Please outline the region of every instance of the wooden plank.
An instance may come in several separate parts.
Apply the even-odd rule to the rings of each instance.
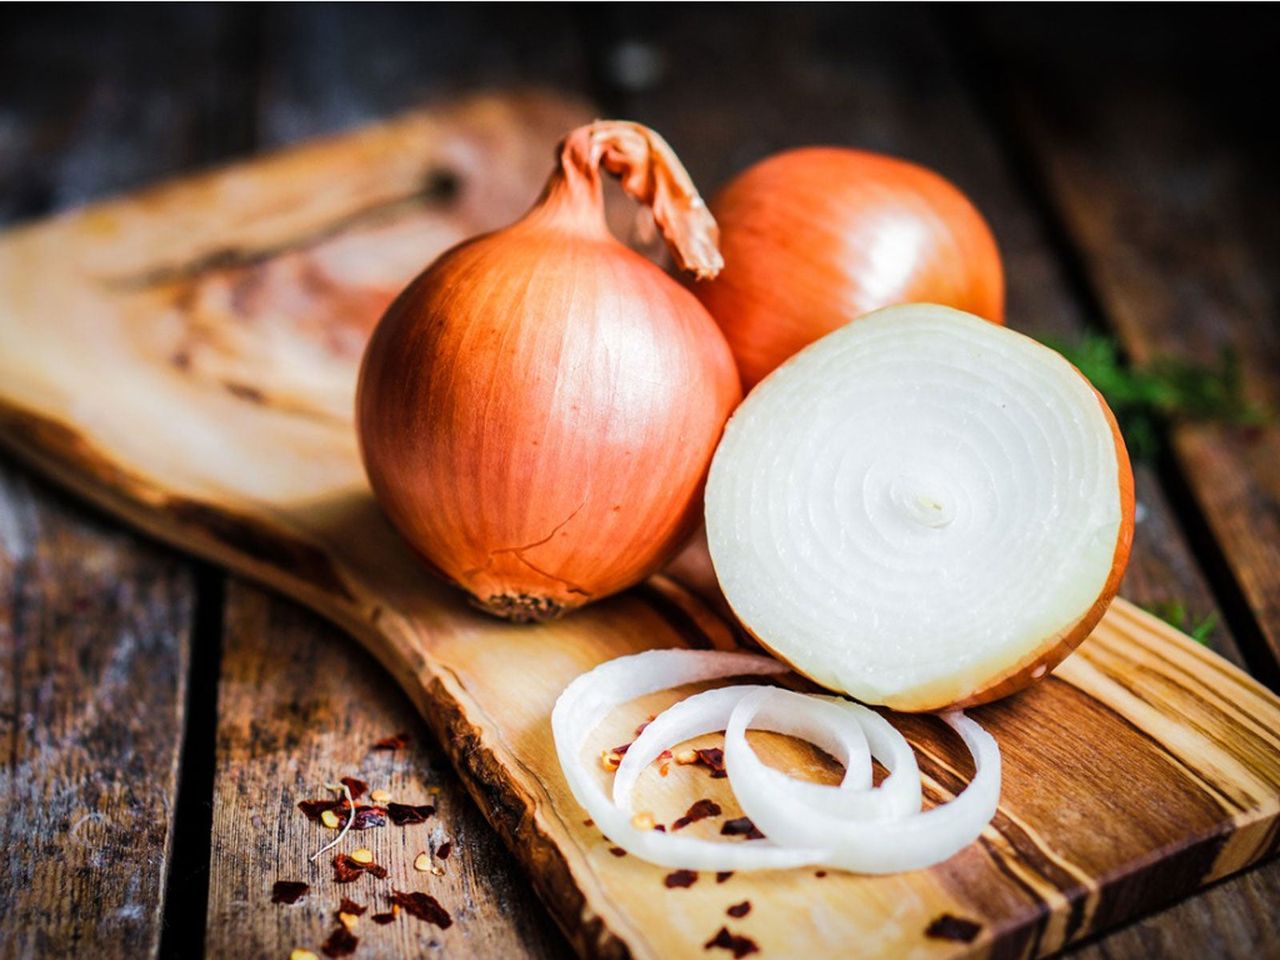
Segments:
[[[594,46],[601,59],[596,72],[611,84],[604,94],[611,109],[654,125],[674,144],[699,184],[708,195],[752,162],[779,149],[814,143],[844,144],[903,156],[941,171],[968,193],[991,222],[1006,262],[1009,325],[1036,336],[1070,340],[1089,328],[1087,311],[1071,288],[1040,221],[1023,194],[993,136],[960,81],[957,68],[928,12],[921,10],[822,7],[767,10],[754,17],[726,18],[715,10],[687,8],[654,19],[639,10],[620,13]],[[1136,463],[1135,482],[1141,517],[1122,594],[1147,607],[1177,600],[1202,617],[1217,609],[1152,465]],[[1224,625],[1210,638],[1214,649],[1240,664],[1239,650]],[[635,63],[650,64],[648,71],[637,73]]]
[[[348,380],[299,377],[297,365],[320,350],[312,329],[246,298],[200,315],[211,333],[282,339],[295,362],[285,391],[257,348],[220,370],[240,390],[159,348],[155,339],[191,319],[192,290],[247,266],[229,255],[210,265],[209,250],[255,251],[269,286],[287,258],[320,259],[340,242],[353,263],[396,261],[410,244],[425,256],[419,237],[390,229],[398,219],[425,216],[416,204],[398,204],[376,231],[353,215],[382,197],[402,200],[432,152],[473,124],[519,140],[534,113],[487,101],[374,129],[71,215],[0,239],[0,347],[18,337],[27,346],[25,365],[0,364],[4,440],[31,460],[134,523],[247,573],[312,606],[365,644],[402,685],[466,777],[487,815],[527,868],[577,950],[588,955],[660,956],[696,952],[720,925],[730,895],[761,904],[748,929],[768,953],[840,954],[872,944],[885,955],[1051,952],[1075,937],[1132,916],[1273,853],[1280,806],[1280,701],[1217,656],[1119,601],[1093,636],[1054,678],[1023,695],[977,712],[1003,745],[1006,771],[1001,811],[985,839],[936,869],[888,878],[802,872],[736,876],[728,888],[706,882],[689,891],[669,891],[659,869],[611,854],[568,793],[550,742],[550,705],[571,678],[607,657],[658,645],[733,644],[732,631],[665,577],[555,623],[523,628],[482,617],[430,577],[382,519],[369,494],[338,399],[349,394],[356,351],[329,356]],[[955,791],[960,751],[926,719],[902,719],[939,791]],[[709,790],[707,779],[684,767],[640,800],[664,818]],[[929,922],[941,912],[978,918],[984,927],[974,944],[940,944],[923,937]],[[93,406],[77,399],[90,377],[53,359],[68,340],[98,351],[92,384],[113,403]],[[590,746],[612,745],[662,698],[621,710]],[[783,766],[814,762],[784,741],[764,750]],[[886,904],[896,904],[895,925],[885,925]],[[103,243],[128,227],[128,243]]]
[[[0,848],[6,852],[6,869],[0,872],[0,957],[63,957],[91,943],[95,957],[152,957],[157,950],[172,834],[189,656],[189,629],[194,593],[189,563],[111,526],[33,485],[24,474],[0,462],[0,729],[6,748],[0,778],[7,813],[0,820]]]
[[[513,874],[499,838],[477,812],[462,783],[403,699],[358,651],[337,641],[331,629],[286,603],[270,601],[254,587],[240,583],[229,597],[219,725],[222,745],[264,732],[306,745],[300,753],[242,762],[224,752],[218,778],[207,952],[215,956],[251,951],[281,957],[294,945],[307,942],[314,950],[328,933],[341,888],[332,885],[328,857],[307,873],[314,890],[306,910],[266,907],[266,896],[245,897],[245,887],[270,889],[269,870],[291,850],[304,867],[303,850],[316,833],[287,799],[256,816],[277,844],[267,864],[242,852],[255,850],[238,808],[254,802],[245,782],[278,795],[281,781],[302,800],[366,754],[368,744],[394,730],[414,730],[415,751],[394,770],[395,793],[419,791],[429,782],[441,817],[430,834],[439,843],[443,824],[453,824],[448,874],[438,880],[410,869],[415,851],[373,846],[401,889],[430,885],[459,921],[439,938],[414,920],[385,929],[364,919],[360,956],[401,956],[441,947],[473,957],[562,956],[566,948],[525,878]],[[460,84],[501,81],[513,72],[566,82],[578,71],[576,35],[553,13],[515,9],[495,24],[491,13],[456,7],[417,8],[412,15],[387,7],[334,6],[319,8],[270,7],[263,12],[255,68],[260,84],[253,107],[256,146],[283,144],[412,107]],[[488,218],[479,227],[518,215],[539,184],[488,173],[482,183],[475,183],[474,142],[422,170],[422,180],[436,183],[435,216],[450,218],[450,200],[458,199]],[[261,674],[264,658],[279,657],[274,627],[270,646],[259,631],[269,621],[305,652],[292,656],[288,688],[270,699],[251,694],[243,679]],[[310,716],[281,709],[282,697],[296,694],[326,716],[343,719],[320,730],[308,727]],[[299,793],[281,767],[282,758],[317,775],[301,776],[311,793]],[[549,155],[550,141],[534,145]],[[477,188],[488,196],[470,201]],[[376,50],[376,65],[363,63]]]
[[[369,908],[357,926],[360,957],[385,958],[420,955],[433,951],[468,957],[561,957],[568,949],[472,802],[461,789],[455,773],[402,692],[389,683],[381,668],[332,628],[292,603],[272,598],[259,589],[234,580],[229,591],[219,699],[219,731],[206,954],[215,957],[246,956],[284,957],[297,946],[315,951],[337,925],[333,917],[344,895]],[[384,882],[368,877],[347,886],[333,883],[332,854],[310,863],[310,856],[336,834],[309,821],[298,809],[299,800],[333,797],[322,785],[355,776],[403,803],[434,805],[436,812],[425,824],[354,832],[336,850],[370,849],[391,875]],[[370,921],[372,914],[388,911],[391,889],[428,891],[453,915],[454,925],[442,931],[404,915],[386,927]],[[312,886],[305,900],[291,906],[270,903],[275,880],[300,880]],[[418,852],[438,853],[444,843],[452,844],[447,859],[431,858],[444,875],[418,872],[412,867]],[[372,751],[372,743],[403,731],[409,734],[409,747],[397,752]]]
[[[1115,44],[1093,35],[1088,63],[1056,53],[1083,40],[1087,23],[1076,26],[1054,19],[1040,28],[1019,17],[989,31],[990,53],[1010,82],[1003,84],[1066,231],[1078,247],[1089,279],[1126,349],[1138,362],[1165,355],[1212,364],[1226,347],[1239,358],[1246,393],[1254,402],[1280,411],[1280,289],[1272,266],[1280,256],[1280,189],[1274,181],[1275,148],[1257,133],[1256,119],[1271,108],[1261,91],[1274,88],[1271,37],[1239,20],[1194,12],[1173,16],[1147,37],[1142,70]],[[1172,429],[1173,449],[1196,504],[1226,558],[1228,587],[1239,587],[1268,647],[1255,653],[1274,682],[1280,653],[1280,425],[1243,429],[1189,421]],[[1188,58],[1195,58],[1202,83],[1185,83]],[[1044,30],[1060,27],[1051,44]]]
[[[0,632],[4,738],[10,745],[0,783],[8,808],[0,834],[10,864],[0,881],[0,956],[62,957],[91,946],[95,957],[148,957],[158,952],[173,860],[182,737],[188,719],[186,697],[196,591],[190,562],[101,522],[12,467],[6,459],[0,466]],[[216,155],[225,140],[215,119],[222,111],[221,76],[214,48],[226,17],[207,8],[179,17],[171,11],[135,11],[128,17],[140,36],[164,34],[165,43],[137,42],[118,28],[120,11],[6,8],[0,35],[0,184],[0,219],[22,219],[128,187]]]

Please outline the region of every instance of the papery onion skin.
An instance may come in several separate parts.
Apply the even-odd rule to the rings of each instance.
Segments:
[[[679,265],[701,276],[720,268],[713,223],[676,158],[656,134],[634,124],[604,120],[570,134],[541,201],[518,223],[450,249],[419,276],[387,310],[365,353],[357,396],[357,424],[364,463],[377,498],[397,528],[438,573],[467,590],[484,610],[516,620],[542,620],[627,587],[654,571],[680,546],[696,522],[705,473],[725,420],[742,395],[732,357],[713,320],[688,290],[610,235],[603,219],[599,167],[617,173],[630,194],[651,205]]]
[[[834,147],[809,147],[784,152],[762,160],[735,178],[711,201],[720,229],[725,268],[713,282],[699,284],[693,289],[726,333],[747,390],[787,358],[814,340],[870,311],[899,303],[930,302],[958,308],[1000,324],[1004,318],[1004,275],[994,236],[978,210],[958,188],[933,171],[903,160],[870,152]]]

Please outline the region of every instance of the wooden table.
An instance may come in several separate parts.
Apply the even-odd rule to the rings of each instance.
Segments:
[[[1094,328],[1113,332],[1133,360],[1165,354],[1212,360],[1223,345],[1237,350],[1249,396],[1280,409],[1280,198],[1275,143],[1256,134],[1269,69],[1265,33],[1220,14],[1125,14],[945,13],[920,9],[596,10],[199,7],[195,9],[30,11],[0,13],[0,220],[13,223],[194,168],[360,122],[476,85],[536,84],[574,92],[665,133],[707,194],[748,162],[786,145],[839,142],[905,155],[937,168],[960,184],[990,217],[1007,259],[1012,326],[1066,338]],[[9,748],[0,779],[5,806],[0,842],[10,861],[0,876],[0,957],[121,956],[286,956],[291,946],[316,939],[297,914],[248,901],[249,871],[274,854],[295,858],[313,836],[289,799],[349,772],[393,790],[426,783],[438,789],[440,817],[422,845],[454,844],[446,875],[458,924],[433,942],[407,926],[359,955],[565,956],[568,949],[400,692],[356,646],[293,605],[148,541],[78,504],[7,460],[0,460],[0,722]],[[1280,432],[1186,423],[1168,429],[1160,456],[1136,468],[1142,522],[1123,594],[1144,605],[1179,600],[1196,616],[1219,614],[1211,645],[1273,687],[1280,681]],[[1280,954],[1280,863],[1269,864],[1070,952],[1076,955],[1254,957]],[[259,793],[273,814],[245,822],[230,817],[233,797]],[[403,729],[413,741],[409,754],[368,754],[370,742]]]

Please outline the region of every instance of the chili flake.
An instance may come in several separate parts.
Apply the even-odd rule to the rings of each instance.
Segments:
[[[748,937],[732,934],[727,927],[722,927],[713,938],[704,945],[704,950],[710,950],[714,948],[721,948],[731,952],[736,960],[747,955],[759,952],[759,946]]]
[[[420,872],[426,872],[430,870],[431,863],[429,854],[424,851],[416,855],[413,865],[414,869]]]
[[[716,883],[723,883],[733,876],[733,871],[722,871],[716,873]]]
[[[746,816],[727,820],[723,823],[721,829],[721,835],[728,836],[745,836],[747,840],[765,839],[765,835],[758,830],[750,819]]]
[[[298,881],[276,881],[273,886],[271,903],[294,904],[309,892],[309,884]]]
[[[440,844],[436,851],[436,856],[442,860],[448,859],[451,853],[452,847],[452,841],[447,841],[447,840]]]
[[[372,745],[371,749],[377,751],[392,751],[403,749],[409,741],[409,734],[406,732],[401,732],[391,736],[387,737],[377,741]]]
[[[407,912],[419,919],[445,929],[451,926],[453,921],[450,915],[433,896],[420,892],[411,892],[393,891],[391,899],[393,903],[401,907]]]
[[[422,823],[436,812],[436,808],[432,805],[414,805],[395,803],[389,803],[384,811],[394,824],[398,826],[404,826]]]
[[[351,853],[351,858],[362,865],[366,865],[372,863],[374,859],[372,851],[366,848],[360,848]]]
[[[933,920],[926,929],[925,934],[929,938],[963,942],[968,943],[974,940],[982,928],[981,924],[974,921],[954,916],[948,913],[944,913]]]
[[[389,913],[381,913],[372,915],[371,919],[375,923],[382,925],[391,924],[396,918],[396,914],[387,912]]]
[[[729,906],[726,910],[726,914],[735,918],[741,918],[746,916],[751,910],[751,904],[749,900]]]
[[[695,750],[698,763],[708,768],[713,779],[719,779],[728,777],[724,765],[724,757],[723,750],[717,746],[710,748],[703,748]]]
[[[314,799],[299,801],[298,807],[308,819],[314,822],[320,822],[323,812],[333,811],[341,807],[345,808],[345,800]]]
[[[627,855],[627,851],[620,847],[615,846],[608,849],[613,856],[621,858]]]
[[[327,957],[336,958],[348,956],[355,952],[359,941],[345,926],[338,926],[332,932],[320,949]]]
[[[344,854],[335,855],[332,863],[334,871],[334,882],[340,884],[353,883],[365,869],[364,865]]]
[[[375,789],[370,794],[370,800],[378,804],[383,804],[390,800],[392,795],[387,791],[383,789]]]
[[[353,800],[358,800],[368,789],[365,782],[353,777],[342,777],[339,782],[347,786]]]
[[[358,916],[366,913],[367,907],[358,904],[344,896],[341,900],[338,912]]]
[[[700,820],[720,815],[722,811],[721,807],[713,801],[708,799],[700,799],[690,806],[684,815],[673,822],[670,829],[674,832]]]
[[[664,885],[668,888],[687,888],[692,886],[698,878],[698,874],[692,870],[682,869],[671,872],[664,877]]]

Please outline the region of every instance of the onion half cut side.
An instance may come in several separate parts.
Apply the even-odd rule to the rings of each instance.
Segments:
[[[573,794],[605,836],[626,851],[657,865],[696,870],[753,870],[818,865],[866,873],[883,873],[927,867],[946,859],[978,837],[995,813],[1000,791],[1001,765],[996,741],[958,710],[941,717],[961,736],[975,760],[975,778],[955,800],[921,813],[922,793],[915,755],[904,737],[881,715],[850,701],[753,683],[707,690],[681,700],[652,719],[625,752],[608,796],[582,755],[589,736],[612,708],[646,693],[687,683],[739,675],[765,676],[788,672],[777,661],[749,654],[664,649],[616,659],[582,675],[564,691],[553,710],[552,727],[560,762]],[[660,754],[691,738],[725,728],[725,767],[730,786],[746,814],[765,831],[767,840],[709,841],[638,827],[632,817],[634,792],[639,776]],[[835,787],[799,780],[763,763],[746,740],[748,727],[802,738],[825,750],[846,765],[843,780]],[[880,785],[872,785],[872,755],[890,771]]]
[[[970,706],[999,698],[1043,677],[1088,635],[1114,597],[1129,556],[1133,531],[1133,483],[1127,452],[1111,411],[1083,375],[1057,353],[1025,336],[948,307],[913,303],[870,313],[803,349],[757,385],[731,418],[713,461],[705,494],[708,542],[717,577],[734,612],[759,641],[805,676],[862,701],[914,712]]]

